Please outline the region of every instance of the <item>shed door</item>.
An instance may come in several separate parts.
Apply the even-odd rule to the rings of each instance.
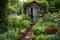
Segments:
[[[35,23],[37,21],[38,17],[38,12],[37,8],[33,8],[33,23]]]

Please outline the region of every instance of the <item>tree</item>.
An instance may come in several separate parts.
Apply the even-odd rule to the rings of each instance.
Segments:
[[[15,5],[15,4],[19,3],[19,0],[10,0],[11,5]]]
[[[55,3],[55,5],[56,9],[60,9],[60,0],[56,0]]]
[[[0,34],[2,31],[2,34],[5,30],[6,31],[7,19],[7,5],[9,0],[0,0]]]
[[[16,14],[21,14],[22,4],[23,3],[18,0],[10,0],[9,10],[10,11],[7,13],[11,14],[9,13],[10,12],[14,11]]]

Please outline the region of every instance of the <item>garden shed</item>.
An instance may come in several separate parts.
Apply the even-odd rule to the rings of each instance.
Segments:
[[[25,12],[26,14],[30,15],[33,23],[35,23],[38,19],[40,16],[41,18],[44,10],[43,6],[41,6],[41,4],[35,1],[32,2],[28,3],[26,3],[28,4],[24,6]]]

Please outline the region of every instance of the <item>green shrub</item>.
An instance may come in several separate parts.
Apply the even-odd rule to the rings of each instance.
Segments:
[[[19,30],[17,28],[16,30],[12,29],[13,30],[7,30],[9,31],[2,34],[0,34],[0,40],[17,40],[19,35]]]
[[[57,40],[60,40],[60,29],[59,32],[56,33],[56,36]]]
[[[40,26],[35,26],[37,27],[33,27],[33,29],[32,29],[35,35],[39,35],[44,33],[45,31],[44,32],[44,27]]]
[[[57,39],[55,34],[51,35],[49,35],[47,36],[47,40],[59,40]]]
[[[44,21],[41,19],[39,19],[37,23],[34,25],[32,29],[35,35],[38,35],[44,33],[44,29],[45,27],[42,22]]]
[[[8,19],[8,23],[9,21],[8,26],[8,30],[13,29],[11,28],[17,29],[15,28],[19,28],[20,32],[21,33],[25,33],[25,32],[29,26],[31,22],[30,21],[28,15],[23,15],[25,14],[18,16],[9,16]]]
[[[16,28],[16,27],[20,28],[24,29],[22,28],[27,28],[29,25],[30,24],[30,20],[29,20],[28,16],[21,15],[19,16],[9,16],[9,20],[8,18],[9,24],[7,25],[11,28]]]
[[[46,14],[43,18],[44,20],[45,21],[52,22],[52,20],[51,13]]]
[[[43,21],[51,22],[55,22],[55,19],[59,19],[60,17],[60,13],[52,13],[54,14],[49,13],[45,15],[44,15],[43,19],[45,20]]]
[[[56,38],[58,38],[58,40],[60,40],[60,26],[56,27],[58,28],[58,32],[56,34]]]
[[[23,15],[25,14],[18,16],[8,16],[7,20],[8,18],[8,25],[7,30],[8,28],[7,32],[6,32],[2,34],[0,34],[0,40],[17,40],[18,36],[22,35],[22,34],[26,32],[24,31],[26,31],[30,24],[31,23],[28,15]],[[1,30],[1,29],[0,28],[0,30]],[[4,31],[4,30],[3,29],[3,31]]]
[[[32,29],[34,33],[34,35],[46,34],[45,33],[45,29],[49,27],[53,27],[51,26],[57,27],[57,23],[53,22],[43,22],[43,19],[39,19],[37,23],[36,21],[36,23],[33,27]]]
[[[44,35],[40,35],[36,37],[36,40],[47,40],[47,36]]]

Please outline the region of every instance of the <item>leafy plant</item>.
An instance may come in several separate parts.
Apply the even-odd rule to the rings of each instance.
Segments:
[[[19,30],[17,28],[16,30],[12,29],[13,30],[7,30],[9,31],[2,34],[0,34],[0,40],[17,40],[19,35]]]
[[[47,36],[44,35],[40,35],[36,37],[36,40],[47,40]]]
[[[30,21],[28,16],[26,15],[21,15],[19,16],[8,16],[8,25],[7,30],[8,28],[7,32],[6,32],[2,34],[0,34],[0,40],[17,40],[18,36],[22,35],[24,32],[25,34],[25,32],[29,26],[30,25]]]
[[[49,35],[47,36],[47,40],[59,40],[57,39],[55,34],[51,35]]]

